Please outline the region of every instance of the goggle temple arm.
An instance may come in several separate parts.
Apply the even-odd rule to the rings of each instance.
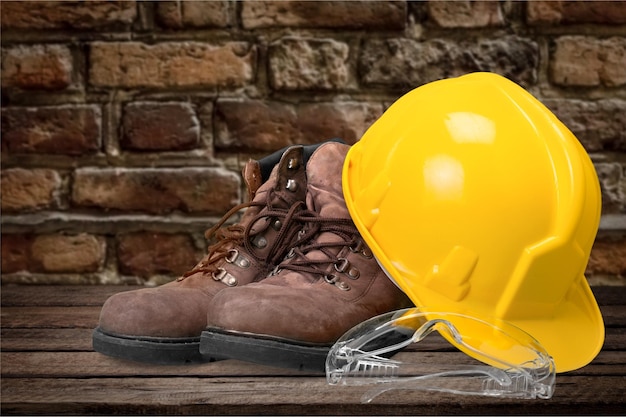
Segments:
[[[514,398],[552,398],[555,381],[555,368],[553,360],[537,343],[525,349],[535,355],[532,359],[516,364],[504,357],[498,357],[491,352],[485,353],[466,343],[463,336],[454,324],[455,317],[461,316],[462,320],[474,320],[481,326],[489,326],[487,322],[470,317],[445,313],[427,312],[417,309],[407,309],[378,316],[358,325],[337,341],[328,354],[326,365],[327,381],[333,385],[375,385],[360,398],[365,404],[388,390],[400,389],[434,391],[458,394]],[[432,363],[427,360],[419,363],[402,362],[388,357],[412,344],[422,340],[436,329],[451,343],[479,361],[474,365],[447,363]],[[523,332],[519,329],[511,327],[506,334],[499,328],[494,327],[491,332],[506,338],[508,343],[517,342],[510,333]],[[524,332],[519,339],[524,344],[529,336]],[[407,321],[420,324],[407,327]]]

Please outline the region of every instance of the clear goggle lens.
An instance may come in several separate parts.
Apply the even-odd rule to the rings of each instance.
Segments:
[[[499,320],[484,320],[463,314],[430,310],[423,308],[410,308],[380,315],[363,322],[344,334],[334,345],[327,356],[326,371],[328,383],[334,385],[375,385],[361,398],[362,402],[369,402],[378,395],[391,389],[405,389],[435,391],[463,394],[516,398],[537,398],[548,399],[552,397],[555,383],[555,367],[553,359],[533,337],[512,324]],[[421,351],[423,358],[419,363],[401,361],[403,355],[414,357],[421,354],[415,352],[395,354],[405,349]],[[448,342],[441,344],[441,337]],[[432,334],[428,341],[423,339]],[[450,350],[450,344],[457,348]]]

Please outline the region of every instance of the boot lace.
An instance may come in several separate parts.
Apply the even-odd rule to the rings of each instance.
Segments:
[[[258,261],[265,262],[275,265],[281,259],[284,252],[298,230],[298,228],[293,227],[293,221],[297,218],[296,213],[303,210],[305,203],[301,201],[295,202],[287,209],[279,208],[265,202],[250,201],[238,205],[232,208],[212,227],[205,232],[205,238],[211,242],[216,242],[209,246],[207,255],[193,268],[182,275],[178,280],[180,281],[196,273],[211,274],[217,271],[219,263],[230,255],[231,249],[237,246],[243,246],[250,255]],[[251,241],[251,237],[263,232],[270,226],[270,221],[262,228],[252,233],[252,228],[262,218],[273,218],[279,220],[281,225],[276,238],[270,248],[267,256],[259,256]],[[267,208],[251,218],[246,226],[235,224],[222,227],[226,221],[240,210],[252,207],[263,207]],[[271,189],[267,201],[271,201],[275,191]],[[283,197],[278,196],[285,204],[286,202]]]
[[[277,274],[282,269],[313,274],[343,289],[350,289],[346,284],[339,282],[338,275],[334,272],[345,272],[350,266],[346,258],[338,258],[336,248],[348,247],[354,252],[362,252],[366,257],[370,257],[369,251],[365,250],[359,233],[351,219],[339,218],[327,218],[321,217],[315,213],[307,212],[306,216],[298,216],[300,220],[308,220],[306,233],[299,239],[300,245],[291,249],[285,260],[274,269],[273,274]],[[330,232],[340,237],[341,240],[329,242],[319,242],[311,238],[323,232]],[[319,259],[312,259],[306,255],[313,251],[319,251],[326,256]],[[335,267],[329,273],[329,266]],[[353,280],[359,275],[353,276],[349,275]],[[310,215],[316,215],[312,220]]]

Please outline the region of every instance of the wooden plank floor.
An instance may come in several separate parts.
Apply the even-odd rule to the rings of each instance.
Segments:
[[[1,291],[1,410],[2,415],[67,414],[114,414],[295,415],[341,415],[498,414],[552,414],[573,415],[626,414],[626,287],[593,287],[605,320],[606,340],[602,351],[591,364],[574,372],[557,375],[556,392],[551,400],[515,400],[412,391],[391,391],[376,398],[371,404],[360,404],[360,396],[369,389],[365,387],[334,387],[327,384],[324,375],[267,367],[231,360],[199,365],[177,366],[160,366],[113,359],[93,351],[91,344],[91,333],[97,322],[101,304],[112,294],[136,287],[92,286],[2,286]],[[435,342],[424,352],[408,351],[400,353],[408,362],[418,357],[441,362],[454,351]]]

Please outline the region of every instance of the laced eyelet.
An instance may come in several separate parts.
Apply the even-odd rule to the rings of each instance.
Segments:
[[[352,243],[349,247],[349,250],[354,253],[359,253],[364,245],[364,244],[361,240],[357,240],[357,241]]]
[[[227,272],[227,271],[222,268],[218,268],[217,270],[212,273],[212,278],[216,281],[220,281],[226,285],[230,287],[238,285],[237,284],[237,278]]]
[[[345,258],[339,258],[334,264],[334,268],[337,272],[344,273],[351,279],[356,280],[360,275],[360,271],[355,267],[351,265],[349,261]]]
[[[364,257],[368,259],[369,259],[373,258],[373,254],[367,245],[361,240],[358,240],[349,246],[349,250],[354,253],[358,253]]]
[[[329,283],[335,286],[341,290],[343,291],[347,291],[351,289],[351,288],[348,284],[344,282],[339,280],[337,276],[333,274],[327,274],[325,275],[324,276],[324,280]]]
[[[227,271],[222,268],[218,268],[217,270],[212,272],[212,278],[216,281],[220,281],[226,276],[227,272]]]
[[[333,274],[328,274],[324,275],[324,280],[329,283],[334,285],[337,280],[337,276]]]
[[[350,266],[350,262],[345,258],[338,258],[336,262],[334,264],[334,269],[338,272],[345,272]]]
[[[226,263],[234,264],[242,268],[246,268],[250,266],[250,262],[247,258],[240,254],[238,250],[236,249],[233,249],[229,250],[227,255],[225,258]]]
[[[283,224],[281,220],[277,218],[278,219],[274,219],[271,223],[271,227],[275,230],[277,231],[281,229],[282,225]]]
[[[285,259],[290,259],[294,257],[295,255],[295,249],[293,248],[291,248],[287,254],[286,253]]]
[[[228,252],[227,256],[225,257],[225,261],[232,264],[233,263],[234,263],[237,258],[239,254],[239,251],[236,249],[230,249]]]

